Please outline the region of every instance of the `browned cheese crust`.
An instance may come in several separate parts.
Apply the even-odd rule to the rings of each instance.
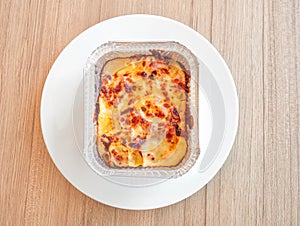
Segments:
[[[97,128],[97,145],[99,154],[106,163],[112,167],[165,167],[175,166],[181,161],[187,152],[188,145],[187,140],[187,112],[189,85],[189,75],[181,65],[171,59],[166,59],[152,55],[146,55],[142,56],[135,56],[127,58],[118,58],[108,61],[104,66],[101,72],[101,83],[97,106],[96,116]]]

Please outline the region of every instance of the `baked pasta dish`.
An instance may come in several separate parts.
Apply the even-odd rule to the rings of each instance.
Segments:
[[[164,57],[159,51],[152,51],[152,54],[146,55],[137,55],[125,58],[117,58],[107,61],[101,70],[100,75],[100,83],[99,94],[96,105],[95,118],[96,124],[98,153],[105,163],[111,167],[164,167],[176,166],[182,161],[188,150],[188,142],[187,119],[189,115],[188,110],[188,100],[190,76],[184,66],[168,57]]]

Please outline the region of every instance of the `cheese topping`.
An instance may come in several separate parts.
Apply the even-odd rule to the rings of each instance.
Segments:
[[[185,71],[177,62],[152,55],[124,58],[118,58],[108,61],[102,69],[101,73],[100,90],[96,110],[98,151],[103,160],[111,167],[136,167],[175,166],[182,160],[187,151],[187,131],[186,121],[187,99],[189,88],[189,79],[188,75]]]

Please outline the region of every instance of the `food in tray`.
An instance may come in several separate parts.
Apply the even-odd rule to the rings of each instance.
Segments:
[[[182,161],[188,150],[188,132],[187,127],[189,115],[188,103],[190,76],[188,71],[178,62],[162,55],[160,51],[152,51],[152,54],[146,55],[135,55],[130,57],[118,58],[107,61],[103,67],[100,74],[100,84],[98,100],[96,106],[95,116],[97,136],[97,144],[98,152],[103,160],[111,167],[151,167],[176,166]]]

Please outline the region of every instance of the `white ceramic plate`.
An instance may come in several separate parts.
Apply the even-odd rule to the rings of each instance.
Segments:
[[[45,83],[41,103],[41,123],[43,135],[48,151],[56,166],[68,181],[79,190],[91,198],[108,205],[125,209],[150,209],[162,207],[178,202],[188,197],[200,189],[209,182],[222,166],[230,152],[236,135],[238,123],[238,99],[233,79],[225,62],[215,48],[202,36],[192,29],[176,21],[162,17],[150,15],[128,15],[107,20],[88,29],[75,38],[61,53],[52,67]],[[114,177],[101,177],[88,167],[81,155],[80,151],[83,146],[83,106],[82,71],[87,58],[95,48],[104,43],[111,40],[116,41],[177,41],[191,49],[200,61],[200,112],[199,116],[200,126],[200,145],[201,151],[200,158],[192,169],[186,174],[176,179],[141,179]]]

